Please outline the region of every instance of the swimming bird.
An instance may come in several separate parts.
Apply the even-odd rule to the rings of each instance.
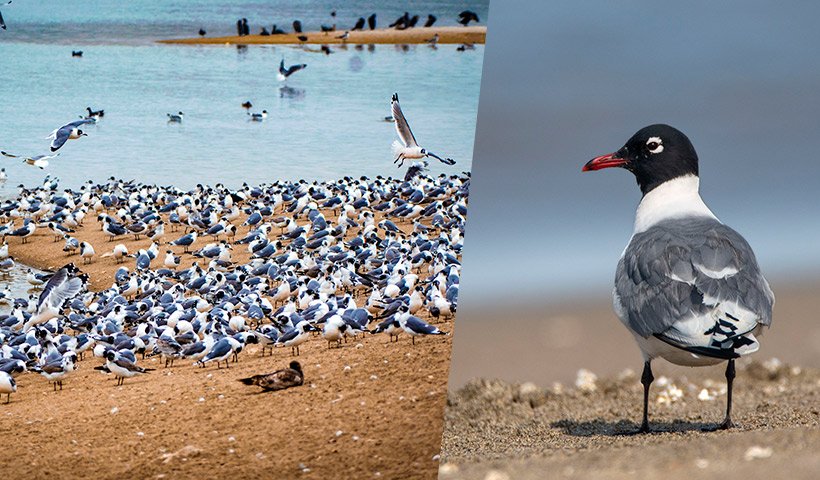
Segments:
[[[429,14],[427,19],[424,25],[425,28],[432,27],[435,22],[436,22],[437,18],[437,17],[431,14]]]
[[[393,163],[398,163],[400,168],[403,164],[405,159],[420,159],[426,157],[432,157],[448,165],[454,165],[455,161],[449,158],[442,158],[434,154],[419,146],[401,109],[397,93],[394,92],[391,103],[392,114],[395,121],[396,130],[402,142],[397,140],[393,142],[393,154],[397,156]]]
[[[281,369],[272,373],[256,375],[238,380],[246,385],[255,385],[261,387],[263,391],[275,391],[303,385],[304,377],[300,363],[296,361],[291,361],[288,368]]]
[[[302,25],[301,21],[297,20],[294,20],[292,24],[294,32],[297,33],[302,33]]]
[[[7,27],[2,16],[2,11],[0,11],[0,27],[4,30],[8,29],[7,28]],[[13,0],[9,0],[0,6],[1,7],[7,6],[11,4]]]
[[[60,153],[53,155],[39,155],[28,157],[30,156],[22,156],[9,153],[5,151],[0,151],[1,155],[11,158],[22,158],[23,162],[29,165],[35,166],[41,169],[47,168],[49,164],[48,160],[56,157],[60,155]]]
[[[0,396],[4,393],[7,394],[7,399],[6,404],[10,403],[10,395],[17,392],[17,386],[15,381],[13,377],[8,373],[4,371],[0,370]],[[2,22],[1,18],[0,22]]]
[[[0,168],[0,183],[5,183],[8,179],[8,174],[6,173],[5,168]]]
[[[285,68],[284,59],[282,59],[279,68],[277,77],[281,81],[285,81],[289,77],[295,73],[307,67],[307,64],[296,64],[289,67]]]
[[[204,28],[200,28],[198,32],[199,35],[204,37],[206,34],[207,33],[205,29]]]
[[[591,171],[614,167],[624,168],[634,175],[643,195],[637,208],[633,234],[618,263],[613,296],[615,313],[634,336],[643,355],[644,365],[641,381],[644,387],[643,419],[638,433],[649,433],[648,402],[650,385],[654,379],[651,368],[652,360],[659,357],[678,365],[689,366],[713,365],[726,360],[727,402],[725,418],[718,428],[731,429],[732,389],[735,373],[735,359],[759,350],[758,336],[771,325],[774,296],[758,265],[752,249],[741,235],[721,222],[706,205],[699,194],[698,157],[689,138],[680,131],[668,125],[654,124],[639,130],[616,152],[596,157],[585,164],[582,171]]]
[[[249,110],[253,106],[251,102],[249,100],[244,102],[241,105],[244,109]]]
[[[375,30],[376,26],[376,22],[377,18],[376,13],[374,13],[369,16],[367,20],[368,22],[368,26],[370,30]]]
[[[104,110],[102,109],[95,111],[90,108],[92,107],[88,107],[86,108],[87,114],[86,118],[90,118],[96,120],[101,119],[104,115]]]
[[[359,31],[364,29],[366,23],[366,19],[364,17],[360,17],[357,21],[353,28],[352,27],[351,31]]]
[[[82,57],[83,55],[83,51],[81,50],[76,50],[78,51],[72,50],[72,57]]]
[[[50,147],[51,151],[53,152],[59,149],[70,139],[77,139],[83,136],[88,136],[79,127],[86,124],[95,123],[95,120],[89,119],[81,119],[64,125],[55,130],[45,138],[52,140]]]
[[[184,116],[183,112],[180,111],[176,114],[167,113],[168,123],[182,123]]]
[[[248,113],[249,116],[251,121],[255,121],[260,122],[264,121],[267,117],[269,113],[265,110],[264,110],[260,113]]]

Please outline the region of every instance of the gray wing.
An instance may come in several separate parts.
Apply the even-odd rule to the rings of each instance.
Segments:
[[[84,286],[83,280],[78,277],[71,277],[66,268],[61,268],[49,279],[40,296],[38,303],[38,311],[41,311],[43,305],[54,307],[59,307],[66,300],[72,298],[81,292]]]
[[[0,151],[0,155],[1,154],[4,156],[11,158],[18,158],[21,156],[9,153],[5,151]]]
[[[414,147],[418,145],[403,113],[400,106],[397,94],[394,94],[392,98],[391,105],[392,114],[395,121],[395,125],[398,135],[402,140],[406,147]]]
[[[52,134],[53,138],[52,142],[50,146],[52,152],[57,150],[65,144],[69,138],[74,127],[67,125],[58,129]]]
[[[770,326],[772,320],[773,294],[761,273],[751,247],[737,232],[713,219],[691,219],[661,223],[633,237],[618,265],[615,284],[615,301],[619,316],[635,332],[645,338],[653,335],[668,343],[700,354],[729,358],[743,352],[744,348],[756,348],[757,344],[752,334],[760,325]]]
[[[90,118],[84,118],[86,119],[82,119],[71,122],[67,124],[60,128],[72,127],[70,128],[74,129],[72,128],[78,127],[85,124],[89,124],[96,123],[96,121]]]

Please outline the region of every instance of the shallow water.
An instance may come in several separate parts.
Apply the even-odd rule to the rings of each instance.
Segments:
[[[33,289],[26,279],[27,273],[30,267],[16,263],[15,267],[6,275],[0,275],[0,286],[4,291],[6,287],[9,289],[13,298],[28,298],[30,295],[39,296],[41,290],[37,289]],[[0,314],[7,314],[11,309],[11,303],[6,304],[0,304]],[[39,273],[42,271],[31,268],[31,270]]]
[[[324,55],[314,47],[282,46],[176,46],[155,44],[154,39],[183,35],[202,18],[209,25],[241,15],[250,19],[299,16],[307,28],[328,21],[331,2],[248,2],[228,5],[211,0],[203,2],[138,2],[139,8],[113,8],[112,2],[96,1],[66,10],[61,2],[17,2],[3,9],[9,29],[0,35],[0,49],[4,67],[0,72],[0,150],[32,156],[48,152],[48,133],[84,113],[87,106],[105,110],[105,118],[86,129],[88,137],[69,141],[45,171],[21,164],[18,160],[0,157],[9,175],[8,185],[39,183],[47,173],[74,187],[88,178],[99,180],[112,176],[189,187],[201,182],[236,186],[246,181],[258,183],[278,179],[330,179],[350,175],[403,175],[393,164],[390,146],[396,135],[392,124],[382,120],[390,114],[390,96],[398,91],[405,113],[419,142],[433,152],[456,159],[456,166],[433,165],[435,171],[451,173],[470,170],[484,47],[458,53],[455,45],[401,47],[390,45],[334,47],[332,55]],[[414,12],[437,12],[442,22],[469,6],[486,19],[486,2],[429,2],[412,4]],[[352,2],[338,9],[338,23],[375,8],[364,2]],[[309,66],[283,83],[275,78],[282,58],[288,64],[305,63]],[[396,17],[404,11],[405,2],[378,3],[379,18]],[[251,122],[241,104],[249,99],[253,104],[252,112],[269,111],[266,122]],[[185,112],[183,124],[167,124],[167,112]],[[71,51],[85,42],[83,58],[72,58]]]

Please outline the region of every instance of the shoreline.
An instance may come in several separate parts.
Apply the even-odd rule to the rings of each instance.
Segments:
[[[259,45],[280,44],[285,45],[316,44],[426,44],[434,35],[439,34],[438,44],[485,44],[487,26],[474,26],[462,27],[448,26],[446,27],[419,27],[403,30],[389,28],[361,31],[349,31],[349,37],[346,41],[339,38],[346,30],[338,30],[331,32],[305,32],[301,34],[291,33],[275,35],[255,35],[211,37],[198,37],[158,40],[157,43],[166,44],[209,45]],[[297,38],[301,35],[307,36],[307,41],[301,41]]]

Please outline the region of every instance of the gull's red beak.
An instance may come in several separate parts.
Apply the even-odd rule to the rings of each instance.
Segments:
[[[620,167],[626,164],[626,159],[619,157],[617,152],[595,157],[583,166],[582,171],[591,171],[614,167]]]

